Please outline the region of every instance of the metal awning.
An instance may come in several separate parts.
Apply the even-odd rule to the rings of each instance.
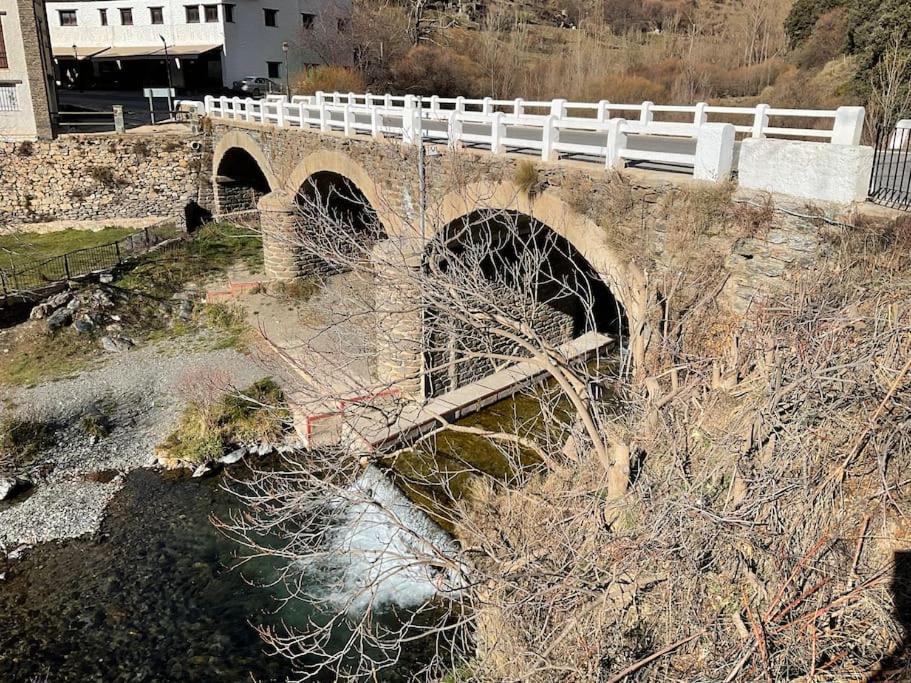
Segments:
[[[165,48],[161,45],[156,46],[138,47],[111,47],[97,54],[93,55],[92,59],[101,60],[142,59],[162,59],[165,55]],[[195,57],[210,51],[221,48],[222,44],[206,44],[204,45],[182,45],[168,46],[166,54],[170,57]]]
[[[73,59],[79,61],[90,59],[97,54],[106,50],[108,47],[94,47],[52,46],[52,54],[55,59]]]

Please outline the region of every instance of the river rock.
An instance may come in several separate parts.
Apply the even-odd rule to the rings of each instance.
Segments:
[[[91,333],[95,328],[95,323],[89,316],[83,316],[74,321],[73,328],[80,333]]]
[[[30,487],[31,483],[27,480],[16,477],[0,477],[0,500],[5,500],[11,498],[18,493]]]
[[[208,476],[216,473],[219,468],[215,464],[211,463],[204,463],[196,468],[192,474],[192,478],[200,478]]]
[[[111,353],[118,353],[126,351],[133,347],[134,345],[133,341],[125,337],[117,336],[105,336],[100,339],[100,343],[103,349]]]
[[[73,319],[73,311],[68,308],[60,308],[53,312],[47,319],[47,326],[49,331],[54,332],[72,323]]]
[[[240,447],[217,459],[216,462],[226,465],[234,464],[241,460],[247,452],[246,447]]]

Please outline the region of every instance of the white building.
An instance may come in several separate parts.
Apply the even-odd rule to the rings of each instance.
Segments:
[[[42,0],[0,0],[0,141],[32,140],[52,138],[54,133],[53,118],[57,108],[47,25]]]
[[[288,44],[287,61],[292,75],[300,66],[352,61],[348,29],[351,0],[238,0],[231,2],[196,2],[186,0],[45,0],[56,67],[61,85],[134,90],[167,85],[166,55],[174,87],[193,91],[232,86],[233,82],[248,76],[269,77],[283,84],[286,55],[282,44]]]

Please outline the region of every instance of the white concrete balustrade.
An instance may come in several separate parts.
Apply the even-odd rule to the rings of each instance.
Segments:
[[[620,168],[630,161],[666,168],[692,169],[694,178],[718,182],[726,181],[736,167],[736,153],[742,140],[787,139],[795,144],[859,146],[864,120],[864,107],[843,107],[833,110],[780,109],[761,104],[754,107],[726,107],[699,103],[694,105],[622,104],[606,102],[533,101],[402,96],[319,92],[312,96],[271,96],[263,100],[208,96],[204,102],[182,101],[183,107],[213,117],[274,125],[340,132],[347,136],[366,135],[376,138],[396,138],[409,145],[425,141],[458,147],[484,148],[495,154],[513,152],[532,154],[547,162],[568,158],[599,163],[609,168]]]

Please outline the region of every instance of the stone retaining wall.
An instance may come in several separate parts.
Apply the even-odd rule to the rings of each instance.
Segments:
[[[83,221],[146,217],[182,218],[186,201],[197,198],[202,154],[199,136],[175,133],[148,135],[66,135],[55,140],[26,143],[0,143],[0,226],[64,220]]]

